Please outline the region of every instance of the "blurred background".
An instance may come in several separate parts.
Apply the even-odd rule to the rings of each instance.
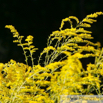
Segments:
[[[40,53],[46,45],[48,36],[53,32],[51,31],[59,30],[59,29],[61,22],[62,19],[67,17],[70,16],[75,16],[80,20],[81,20],[86,17],[86,15],[99,11],[103,11],[103,0],[0,0],[0,62],[5,63],[6,63],[11,59],[13,59],[17,61],[17,62],[21,62],[25,63],[25,60],[22,49],[21,47],[18,47],[16,43],[13,43],[14,37],[13,39],[12,34],[9,29],[5,28],[5,25],[13,25],[17,30],[20,34],[20,35],[24,35],[25,37],[28,35],[33,35],[34,37],[34,43],[35,47],[39,49],[34,55],[35,61],[36,64]],[[97,19],[97,22],[92,24],[92,28],[89,30],[92,30],[92,35],[94,38],[93,42],[95,42],[100,41],[103,46],[103,16],[99,16]],[[84,61],[82,62],[91,62],[88,60]]]

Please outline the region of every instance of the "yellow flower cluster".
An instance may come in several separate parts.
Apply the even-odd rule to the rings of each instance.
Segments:
[[[18,38],[19,37],[19,33],[17,31],[14,26],[10,25],[6,25],[5,28],[9,28],[13,34],[13,37],[17,37]]]
[[[31,58],[32,64],[32,66],[34,66],[33,55],[33,53],[37,50],[39,49],[34,47],[36,46],[30,44],[34,43],[33,42],[33,38],[35,38],[31,35],[27,36],[28,37],[24,40],[28,43],[22,43],[22,38],[23,40],[24,36],[20,36],[16,29],[15,30],[14,26],[10,25],[6,25],[5,28],[9,28],[13,34],[13,37],[17,37],[17,40],[12,41],[15,43],[19,43],[18,46],[21,46],[23,50],[25,57],[25,61],[28,66],[28,57],[30,57],[26,55],[26,53],[27,51],[25,50],[29,50]]]
[[[11,59],[8,63],[2,64],[4,63],[0,63],[0,102],[3,103],[60,103],[60,96],[63,95],[74,95],[91,94],[92,91],[96,91],[97,94],[103,94],[100,90],[102,86],[101,84],[102,82],[99,78],[103,76],[103,47],[101,50],[100,46],[101,46],[99,42],[95,43],[94,43],[88,40],[93,38],[91,35],[92,32],[84,29],[84,27],[91,27],[90,23],[96,22],[96,20],[92,19],[98,17],[98,15],[103,15],[103,13],[101,12],[96,12],[96,13],[88,15],[81,21],[79,21],[77,17],[71,16],[62,20],[59,30],[52,32],[49,37],[47,43],[47,47],[44,48],[39,57],[38,64],[34,65],[33,57],[33,53],[37,50],[33,44],[33,36],[29,35],[25,40],[26,43],[22,43],[22,40],[24,36],[20,36],[16,29],[11,25],[6,25],[5,28],[9,28],[13,34],[14,35],[12,36],[17,38],[17,40],[12,41],[18,43],[18,46],[21,46],[23,50],[25,57],[26,64],[20,63],[15,61]],[[95,61],[93,65],[92,63],[87,64],[87,68],[85,69],[84,69],[80,60],[80,59],[84,58],[88,58],[89,57],[95,57]],[[28,65],[28,57],[30,57],[26,55],[27,51],[29,51],[32,63],[32,67]],[[69,22],[71,27],[66,29],[62,30],[63,27],[65,22]],[[76,27],[73,27],[72,19],[74,19],[77,23]],[[41,61],[40,61],[42,58],[44,54],[45,56],[43,63],[43,66],[41,66]],[[84,54],[83,51],[84,51],[88,52]],[[84,85],[88,86],[85,89]],[[55,41],[57,43],[54,43],[54,39]],[[83,44],[85,45],[80,45]]]

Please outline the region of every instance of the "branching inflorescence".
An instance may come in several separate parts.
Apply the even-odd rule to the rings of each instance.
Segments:
[[[60,103],[60,96],[63,95],[74,95],[91,94],[95,90],[97,94],[101,94],[103,93],[99,90],[103,87],[100,80],[100,76],[103,76],[103,49],[100,48],[100,42],[94,43],[89,40],[94,38],[91,35],[92,32],[84,29],[86,27],[91,27],[91,24],[97,21],[93,18],[97,18],[99,15],[103,15],[103,13],[101,12],[96,12],[96,13],[88,15],[81,21],[79,21],[77,17],[71,16],[62,20],[59,30],[52,32],[49,37],[47,41],[47,45],[40,54],[37,66],[34,63],[33,53],[37,50],[33,44],[33,36],[29,35],[25,40],[26,43],[22,43],[22,38],[23,40],[24,36],[20,36],[16,29],[11,25],[6,25],[5,28],[9,28],[13,34],[14,35],[12,36],[17,38],[17,40],[12,41],[18,43],[18,46],[21,46],[23,50],[26,64],[21,63],[17,63],[17,62],[11,59],[8,63],[2,64],[4,63],[0,63],[0,102],[5,103]],[[94,64],[89,63],[87,66],[86,70],[84,69],[80,60],[82,58],[87,58],[90,57],[95,57],[95,61]],[[63,29],[65,22],[69,22],[70,24],[70,28]],[[32,66],[28,66],[28,57],[30,57],[31,57]],[[43,55],[45,55],[45,58],[43,63],[44,65],[45,66],[41,66],[41,60]],[[72,22],[73,18],[77,23],[76,27],[74,27]],[[30,56],[29,56],[26,53],[28,49],[30,53]],[[87,88],[84,88],[83,85],[87,85]],[[60,60],[57,58],[61,56]],[[85,55],[83,52],[86,51]]]

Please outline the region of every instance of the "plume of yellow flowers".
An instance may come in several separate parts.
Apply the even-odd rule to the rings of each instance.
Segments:
[[[52,32],[49,37],[47,41],[47,45],[40,54],[39,58],[38,63],[37,65],[34,65],[34,61],[33,54],[37,49],[33,44],[33,40],[34,36],[30,35],[25,39],[25,43],[22,43],[22,39],[25,37],[20,35],[13,25],[6,25],[5,28],[9,28],[12,33],[14,38],[18,38],[12,42],[17,43],[18,43],[18,46],[21,46],[23,50],[26,64],[21,63],[17,62],[16,61],[11,59],[8,63],[2,64],[4,63],[0,63],[0,102],[3,103],[60,103],[60,96],[63,95],[74,95],[91,94],[93,90],[94,92],[95,90],[97,94],[103,94],[100,90],[103,85],[101,79],[100,81],[100,76],[103,76],[103,47],[101,50],[100,46],[101,46],[99,42],[95,43],[94,43],[89,40],[94,38],[91,35],[92,32],[85,29],[85,27],[91,27],[91,24],[97,21],[93,18],[97,18],[99,15],[103,15],[103,12],[96,12],[96,13],[88,15],[81,21],[80,22],[78,18],[74,16],[70,16],[62,20],[59,30],[55,31]],[[89,57],[95,57],[95,61],[93,65],[92,63],[87,64],[87,68],[85,69],[84,69],[80,60],[80,59],[84,58],[88,58]],[[27,51],[29,51],[31,59],[32,65],[33,66],[28,66],[28,60]],[[69,22],[70,24],[70,28],[67,28],[63,30],[63,27],[65,22]],[[44,55],[45,57],[43,63],[45,65],[41,66],[41,60]],[[73,18],[77,23],[76,27],[73,26],[73,21],[72,23]],[[85,84],[87,87],[86,89],[84,86]],[[82,52],[86,51],[86,53]],[[53,42],[56,41],[56,43]],[[85,45],[80,45],[83,44]]]

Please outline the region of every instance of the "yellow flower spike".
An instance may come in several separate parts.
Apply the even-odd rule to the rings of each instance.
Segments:
[[[93,22],[97,22],[97,20],[91,19],[85,19],[87,18],[83,19],[83,22],[91,23],[92,25]]]
[[[77,20],[76,21],[78,25],[79,21],[77,17],[73,16],[69,16],[70,20],[71,19]]]
[[[84,56],[85,55],[78,53],[76,53],[72,56],[78,58],[83,58]]]
[[[19,37],[19,33],[17,31],[14,27],[15,26],[10,25],[6,25],[5,28],[9,28],[13,34],[13,37]]]
[[[29,47],[24,47],[24,50],[29,50]]]
[[[86,23],[81,23],[81,25],[79,26],[86,27],[91,27],[91,25]]]
[[[79,37],[89,39],[93,39],[93,37],[91,37],[91,34],[82,33],[77,36]]]
[[[99,16],[95,13],[93,14],[87,15],[87,18],[97,18]]]
[[[103,12],[96,12],[96,13],[88,15],[87,14],[87,18],[97,18],[99,14],[100,15],[103,15]]]
[[[19,36],[18,39],[22,40],[24,37],[25,36]]]
[[[67,56],[71,56],[71,52],[65,51],[61,52],[67,55]]]
[[[16,61],[12,59],[11,58],[10,63],[15,64],[16,64]]]
[[[72,21],[68,18],[64,18],[66,19],[62,19],[61,25],[59,29],[61,30],[63,28],[64,24],[64,22],[69,21],[72,29]]]
[[[13,40],[14,43],[19,43],[19,41],[17,40]]]
[[[99,42],[97,42],[97,46],[100,47],[101,47],[101,43]]]
[[[45,48],[44,49],[41,54],[42,55],[45,53],[47,53],[51,50],[56,50],[53,46],[49,46]]]
[[[32,35],[28,35],[30,36],[26,36],[28,37],[24,40],[30,42],[31,41],[32,42],[34,37]]]
[[[30,49],[34,48],[35,46],[34,45],[30,45]]]
[[[76,33],[80,32],[85,33],[93,33],[90,31],[84,30],[84,28],[80,28],[76,30]]]
[[[101,12],[96,12],[96,14],[101,15],[103,15],[103,12],[99,11]]]

